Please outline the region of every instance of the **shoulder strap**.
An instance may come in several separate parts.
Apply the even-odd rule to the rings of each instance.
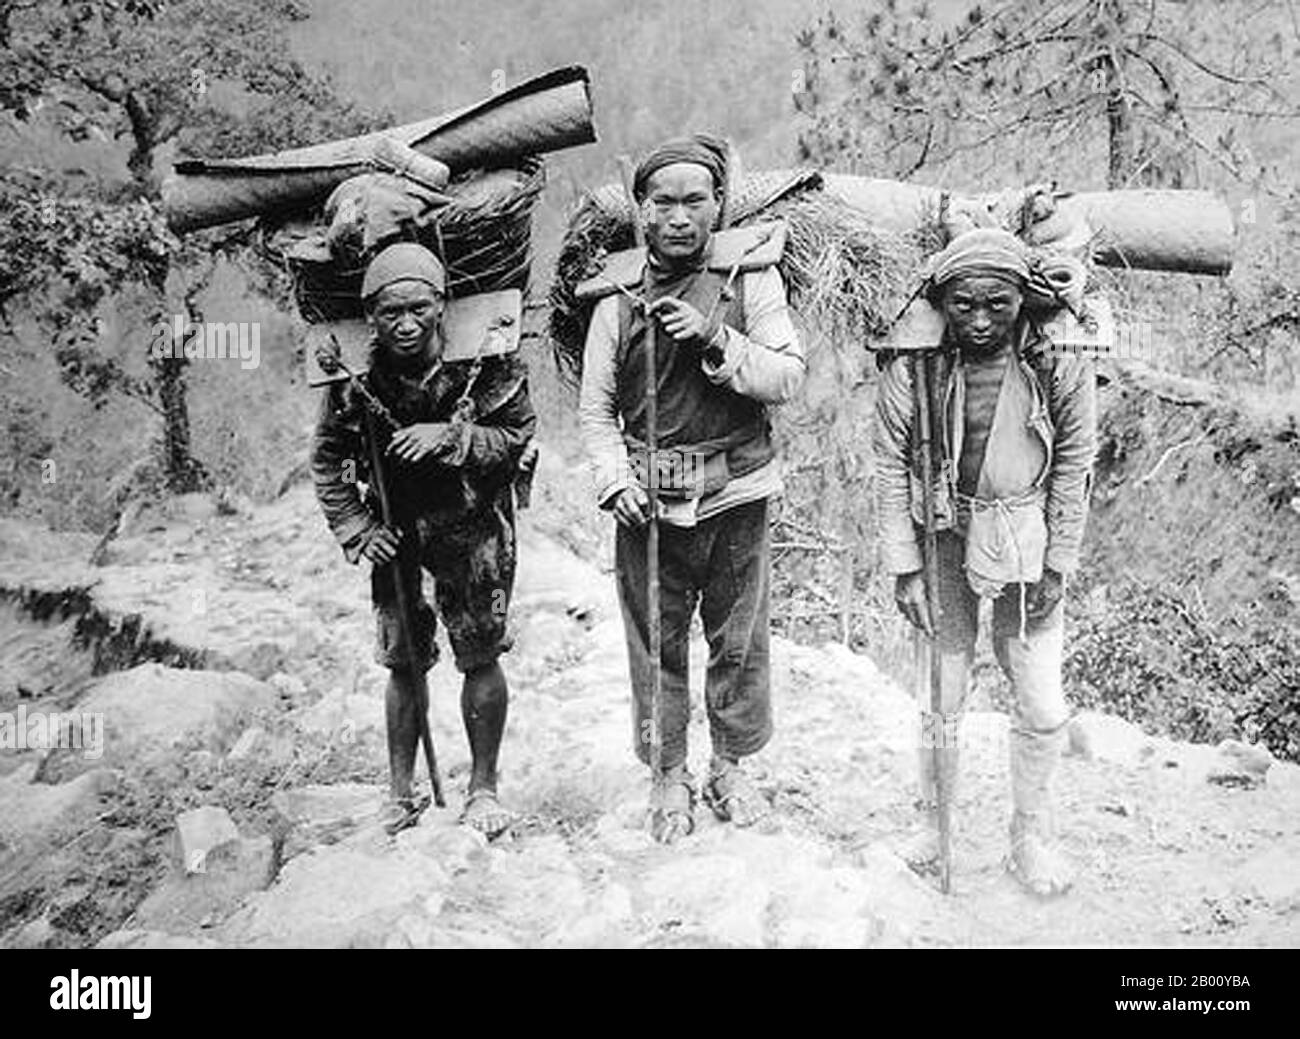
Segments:
[[[748,329],[746,309],[746,285],[749,274],[743,273],[737,277],[735,284],[735,295],[729,305],[724,319],[725,323],[743,335],[747,334]]]
[[[1016,352],[1029,366],[1035,375],[1045,404],[1050,416],[1053,399],[1052,391],[1055,372],[1055,357],[1044,347],[1045,337],[1041,330],[1030,322],[1026,322],[1017,347]]]

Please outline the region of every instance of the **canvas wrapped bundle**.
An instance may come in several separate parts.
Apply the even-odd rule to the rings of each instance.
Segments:
[[[317,204],[347,179],[373,171],[377,153],[390,143],[446,165],[453,174],[513,166],[520,156],[542,154],[595,141],[587,70],[575,66],[557,69],[504,90],[487,99],[457,111],[372,134],[268,154],[232,159],[189,158],[179,162],[162,186],[163,212],[177,234],[274,212],[284,213]]]
[[[418,241],[442,260],[448,275],[448,294],[453,298],[526,287],[531,267],[531,215],[545,182],[542,162],[529,158],[512,167],[467,174],[452,180],[443,191],[391,173],[375,172],[359,175],[340,184],[317,212],[271,229],[267,240],[271,251],[282,258],[293,275],[295,296],[301,316],[311,324],[362,318],[360,286],[366,264],[384,245],[397,240]]]

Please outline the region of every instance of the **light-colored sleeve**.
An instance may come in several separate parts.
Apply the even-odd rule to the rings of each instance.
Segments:
[[[630,486],[630,467],[618,415],[616,359],[618,340],[617,297],[610,296],[600,300],[593,313],[586,338],[579,406],[579,417],[584,448],[587,454],[598,505],[604,509],[618,493]]]
[[[910,355],[889,361],[879,375],[873,442],[875,458],[874,480],[879,547],[882,567],[887,574],[897,575],[922,570],[922,556],[912,517],[910,458],[913,417],[913,396]]]
[[[1048,533],[1045,566],[1067,576],[1078,569],[1084,531],[1088,514],[1092,471],[1096,449],[1096,407],[1095,370],[1091,360],[1084,358],[1066,358],[1057,362],[1052,379],[1051,402],[1055,431],[1054,458],[1048,485],[1047,518]]]
[[[713,383],[727,386],[738,393],[767,404],[779,404],[790,400],[799,389],[805,374],[804,348],[792,321],[783,281],[776,267],[742,275],[747,333],[743,334],[725,325],[719,334],[723,351],[723,362],[715,367],[702,359],[702,370]]]

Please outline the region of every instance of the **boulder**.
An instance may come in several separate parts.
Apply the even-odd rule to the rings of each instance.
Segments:
[[[398,847],[421,855],[431,860],[448,875],[455,876],[483,868],[487,865],[489,842],[483,834],[469,827],[458,825],[443,816],[430,817],[427,812],[418,826],[402,832],[397,838]]]
[[[330,785],[310,785],[279,791],[272,796],[271,803],[284,821],[286,834],[282,855],[288,859],[317,845],[336,843],[377,819],[388,797],[382,788],[358,783],[342,783]]]
[[[205,806],[183,813],[177,817],[173,848],[177,865],[185,874],[201,874],[207,871],[208,858],[214,852],[228,845],[237,843],[240,838],[239,831],[230,816],[224,809],[214,806]]]
[[[863,884],[868,894],[866,909],[876,922],[871,936],[873,944],[896,945],[909,945],[920,932],[929,930],[943,910],[942,897],[937,890],[918,877],[903,860],[883,845],[871,843],[858,850],[856,856]]]
[[[250,894],[264,889],[275,879],[276,859],[271,838],[267,836],[248,838],[236,835],[234,839],[222,841],[199,860],[185,860],[191,865],[201,861],[200,869],[175,869],[134,913],[135,924],[144,929],[176,936],[197,934],[224,919]]]
[[[39,767],[36,761],[31,761],[0,777],[0,864],[9,849],[41,840],[70,828],[100,811],[101,798],[111,793],[117,787],[117,774],[110,770],[97,769],[56,785],[34,781]]]
[[[1221,742],[1216,749],[1216,756],[1206,778],[1209,782],[1227,786],[1236,786],[1248,789],[1263,785],[1266,781],[1269,770],[1275,762],[1268,748],[1258,744],[1251,744],[1229,739]]]
[[[1132,767],[1142,764],[1154,751],[1154,741],[1135,725],[1118,717],[1098,712],[1086,711],[1074,716],[1069,725],[1069,752],[1089,760],[1105,761]]]
[[[257,894],[215,931],[216,939],[240,946],[333,948],[352,947],[381,948],[404,916],[419,909],[431,893],[446,886],[447,876],[419,854],[389,846],[371,849],[342,844],[316,849],[287,862],[274,886]]]
[[[241,673],[173,669],[151,663],[108,675],[97,681],[77,707],[82,714],[101,714],[104,720],[104,764],[120,766],[167,758],[181,742],[197,741],[210,750],[221,753],[234,744],[249,714],[275,706],[275,692],[267,685]]]

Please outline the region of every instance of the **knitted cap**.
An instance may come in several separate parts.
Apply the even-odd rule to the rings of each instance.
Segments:
[[[397,282],[408,280],[421,281],[431,285],[438,294],[445,294],[446,278],[444,266],[433,253],[422,245],[410,242],[399,242],[387,247],[377,254],[366,269],[361,290],[362,300],[369,301],[384,288]]]

